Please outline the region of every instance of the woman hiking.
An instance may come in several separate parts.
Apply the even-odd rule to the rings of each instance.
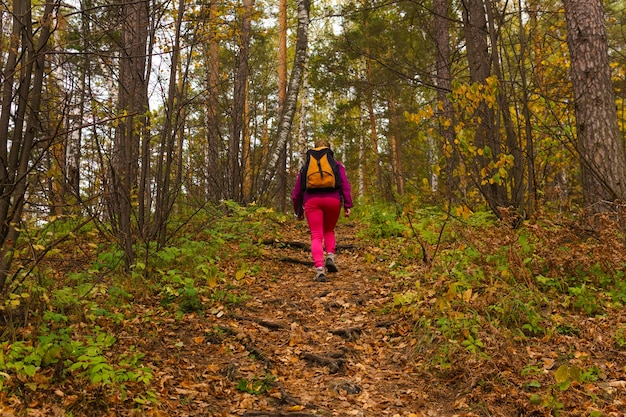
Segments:
[[[339,272],[335,262],[336,247],[335,230],[343,204],[345,217],[349,217],[353,202],[351,194],[351,188],[343,165],[334,159],[334,155],[327,140],[322,139],[315,142],[315,148],[308,151],[305,164],[298,175],[292,194],[294,210],[300,220],[306,217],[310,231],[311,241],[311,254],[313,259],[315,271],[314,281],[323,282],[327,281],[326,273]],[[326,252],[326,258],[324,258],[324,248]]]

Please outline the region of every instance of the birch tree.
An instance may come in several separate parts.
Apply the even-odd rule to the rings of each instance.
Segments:
[[[297,37],[294,60],[288,86],[287,94],[280,113],[276,135],[276,139],[270,147],[267,160],[264,167],[264,172],[259,190],[259,194],[264,195],[269,191],[272,178],[276,175],[281,150],[287,142],[291,133],[294,118],[297,108],[298,98],[303,81],[305,72],[305,65],[307,60],[308,34],[310,19],[310,10],[311,4],[310,0],[297,0],[298,23],[297,30]]]

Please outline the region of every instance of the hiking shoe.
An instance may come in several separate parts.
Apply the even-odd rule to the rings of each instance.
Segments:
[[[333,254],[328,254],[326,260],[325,264],[326,268],[329,273],[334,273],[338,272],[338,269],[335,263],[334,259],[335,255]]]
[[[323,267],[321,268],[316,268],[315,271],[315,276],[314,281],[319,282],[325,282],[327,281],[327,277],[326,277],[324,268]]]

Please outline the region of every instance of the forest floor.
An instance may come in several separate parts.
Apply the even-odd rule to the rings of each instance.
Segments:
[[[298,222],[284,237],[287,242],[302,243],[302,249],[296,245],[275,245],[269,248],[266,257],[256,264],[261,266],[261,272],[244,286],[250,299],[226,311],[216,307],[210,315],[189,314],[177,321],[136,336],[150,344],[141,348],[154,354],[151,358],[160,389],[159,402],[163,415],[192,416],[408,416],[450,416],[473,415],[462,413],[463,399],[456,391],[454,381],[441,381],[420,373],[415,351],[415,340],[411,335],[414,322],[388,313],[397,283],[375,263],[366,263],[352,223],[340,224],[337,231],[339,273],[328,274],[328,282],[315,282],[310,264],[309,237],[305,222]],[[250,392],[241,386],[246,383]]]
[[[534,338],[507,338],[506,333],[484,322],[481,331],[482,354],[450,352],[449,358],[437,359],[436,338],[417,326],[415,314],[404,314],[393,307],[395,296],[414,287],[415,277],[404,280],[390,274],[391,259],[376,255],[379,248],[365,245],[357,238],[358,225],[348,222],[339,223],[337,231],[339,273],[328,274],[329,282],[314,282],[310,259],[308,230],[304,221],[283,224],[282,243],[267,245],[264,256],[251,262],[260,267],[259,273],[241,283],[250,299],[222,308],[218,306],[202,314],[189,314],[177,321],[156,322],[152,328],[136,327],[141,333],[128,334],[142,351],[152,352],[151,363],[159,389],[157,414],[183,416],[290,416],[437,417],[490,416],[626,416],[626,350],[613,348],[610,331],[626,321],[625,313],[599,318],[574,315],[563,319],[564,327],[572,330]],[[560,364],[568,361],[579,364],[580,368],[596,374],[566,390],[555,388],[554,375]],[[533,399],[533,385],[543,386]],[[439,367],[433,362],[451,360]]]
[[[514,336],[493,325],[494,320],[484,320],[459,328],[460,332],[476,331],[462,337],[476,342],[476,347],[456,345],[439,331],[418,324],[421,310],[399,309],[396,297],[414,288],[421,275],[419,266],[407,278],[391,274],[389,264],[407,253],[381,256],[381,248],[358,239],[359,224],[342,220],[337,229],[339,273],[328,274],[328,282],[314,282],[310,259],[308,230],[305,222],[288,222],[281,225],[280,240],[263,241],[262,255],[245,261],[256,268],[254,274],[236,277],[220,297],[205,302],[211,307],[177,315],[163,306],[161,297],[149,294],[133,301],[131,319],[109,324],[106,331],[117,338],[113,350],[144,352],[143,364],[151,368],[153,377],[149,384],[155,401],[139,405],[137,394],[127,391],[128,398],[70,378],[56,385],[42,380],[37,390],[37,381],[22,385],[12,396],[0,395],[0,416],[233,416],[256,417],[356,416],[369,417],[567,416],[626,417],[626,338],[620,349],[612,339],[626,321],[626,311],[618,310],[602,316],[580,315],[568,308],[550,313],[561,330],[536,337]],[[499,300],[513,293],[500,294],[501,287],[487,287],[460,294],[469,303]],[[447,287],[434,282],[421,303],[431,307]],[[461,314],[457,323],[469,323]],[[446,355],[447,346],[458,346]],[[545,310],[557,305],[546,302]],[[485,238],[495,245],[495,238]]]

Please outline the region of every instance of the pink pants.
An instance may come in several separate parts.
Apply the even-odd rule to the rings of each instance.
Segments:
[[[341,209],[341,201],[335,197],[317,196],[309,199],[304,206],[304,210],[310,230],[311,238],[311,251],[314,264],[315,267],[324,267],[324,247],[327,253],[335,253],[336,247],[336,243],[334,229],[337,223]]]

